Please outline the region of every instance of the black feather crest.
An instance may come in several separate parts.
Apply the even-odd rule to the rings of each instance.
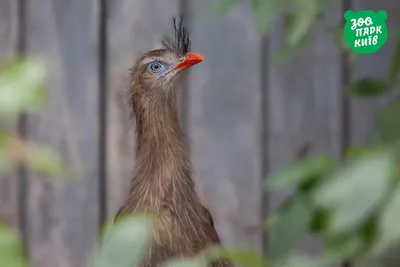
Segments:
[[[186,54],[190,51],[191,43],[190,37],[187,29],[183,24],[183,20],[181,16],[178,24],[176,19],[174,16],[173,20],[174,28],[174,40],[169,39],[171,38],[166,37],[161,41],[163,46],[167,49],[171,50],[178,54],[180,56],[182,56]]]

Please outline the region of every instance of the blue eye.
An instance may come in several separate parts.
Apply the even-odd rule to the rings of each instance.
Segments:
[[[159,62],[158,61],[154,61],[154,62],[149,63],[147,69],[149,72],[157,74],[162,72],[165,68],[165,66]]]

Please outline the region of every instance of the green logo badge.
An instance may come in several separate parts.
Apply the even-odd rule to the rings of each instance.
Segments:
[[[351,49],[359,53],[364,54],[369,54],[379,51],[385,43],[387,39],[388,32],[386,23],[387,15],[386,11],[382,10],[376,12],[369,10],[364,10],[356,12],[349,10],[344,13],[344,17],[346,21],[344,29],[344,37],[346,42]]]

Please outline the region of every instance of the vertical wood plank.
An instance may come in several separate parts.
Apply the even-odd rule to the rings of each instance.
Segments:
[[[18,9],[18,1],[10,0],[0,0],[0,19],[1,23],[0,32],[0,63],[2,63],[17,52],[18,38],[18,28],[19,24]]]
[[[341,69],[341,55],[335,44],[333,32],[329,32],[328,29],[340,24],[342,16],[340,4],[329,8],[326,14],[326,21],[315,28],[315,38],[307,48],[296,57],[279,66],[271,62],[272,57],[281,46],[284,36],[282,25],[276,27],[270,38],[269,78],[267,98],[267,120],[268,124],[267,139],[269,173],[273,174],[298,160],[299,152],[308,147],[309,154],[321,153],[330,154],[339,159],[342,145],[341,135],[342,128],[341,121],[342,98]],[[270,192],[267,196],[268,213],[272,213],[292,192]],[[319,244],[310,238],[306,238],[300,245],[301,249],[311,253],[317,253]]]
[[[11,57],[17,54],[19,28],[18,1],[12,0],[0,0],[0,67]],[[0,174],[0,217],[15,226],[17,225],[18,219],[18,177],[15,169],[10,172],[11,173]],[[17,134],[17,122],[13,122],[6,126],[10,133]]]
[[[353,145],[362,145],[374,141],[376,138],[376,133],[374,127],[374,117],[377,112],[383,105],[389,101],[391,97],[385,96],[377,98],[373,98],[369,100],[359,99],[352,99],[350,107],[350,122],[351,128],[350,143]],[[359,59],[352,69],[352,80],[356,80],[365,77],[387,77],[389,70],[392,57],[396,43],[389,40],[378,52],[368,55],[360,55]],[[386,21],[388,26],[388,38],[394,34],[396,29],[400,28],[400,18],[397,13],[400,9],[400,3],[392,0],[385,0],[377,2],[372,0],[353,0],[351,7],[354,11],[363,10],[367,9],[376,11],[381,10],[386,10],[388,14],[388,17]]]
[[[178,15],[179,9],[179,0],[107,0],[107,7],[108,16],[107,33],[108,50],[107,97],[107,155],[107,217],[112,218],[123,202],[128,192],[132,172],[135,162],[134,154],[135,148],[135,138],[133,126],[129,116],[128,99],[126,95],[129,85],[130,69],[141,54],[156,48],[160,48],[160,41],[165,34],[173,35],[172,17]]]
[[[193,51],[197,51],[204,55],[205,61],[192,69],[188,84],[189,90],[188,98],[189,118],[188,127],[196,181],[205,200],[214,217],[216,227],[224,243],[253,248],[261,252],[262,238],[259,232],[252,232],[248,229],[261,224],[261,215],[262,193],[260,186],[261,182],[261,73],[260,69],[261,57],[261,38],[255,28],[248,5],[240,4],[223,17],[213,21],[206,20],[203,13],[211,8],[214,1],[208,0],[201,1],[189,0],[187,9],[189,13],[186,17],[191,19],[191,31],[193,38]]]
[[[61,155],[69,168],[68,175],[69,181],[63,182],[45,179],[34,173],[29,173],[27,179],[28,184],[27,201],[27,236],[30,256],[34,267],[52,267],[56,266],[75,267],[86,266],[86,260],[98,233],[99,201],[98,130],[99,126],[98,117],[98,39],[99,9],[97,0],[32,0],[27,2],[27,51],[29,55],[42,56],[46,57],[50,67],[48,86],[51,90],[52,100],[50,107],[39,114],[30,114],[27,119],[26,129],[29,138],[49,145]]]

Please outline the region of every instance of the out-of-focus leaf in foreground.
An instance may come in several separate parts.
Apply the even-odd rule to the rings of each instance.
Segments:
[[[255,23],[260,32],[264,34],[268,34],[271,27],[278,17],[281,12],[282,5],[285,3],[281,0],[252,0],[252,7]]]
[[[376,253],[382,252],[391,247],[391,245],[398,245],[400,238],[400,229],[399,225],[400,219],[400,186],[397,185],[390,199],[378,221],[378,236],[376,244],[374,249]]]
[[[46,74],[46,68],[44,62],[39,60],[24,60],[17,58],[19,59],[12,59],[3,66],[0,71],[0,116],[10,118],[10,117],[14,118],[21,114],[24,111],[42,106],[46,101],[48,92],[44,89],[43,84]]]
[[[389,81],[395,81],[400,71],[400,41],[398,41],[397,44],[395,51],[392,57],[392,60],[389,73],[389,78],[388,76]]]
[[[310,226],[313,216],[314,210],[309,201],[306,197],[298,197],[287,201],[269,223],[267,231],[269,236],[269,247],[268,258],[273,261],[281,258],[291,250],[295,246],[299,239],[301,237],[306,233]]]
[[[388,104],[381,109],[378,113],[375,119],[375,126],[381,141],[385,142],[392,142],[400,139],[400,99],[397,99]]]
[[[379,150],[381,147],[381,145],[379,144],[371,144],[367,146],[354,147],[350,147],[346,150],[345,155],[346,159],[355,159],[359,157],[379,151]]]
[[[311,26],[314,22],[318,13],[319,7],[319,2],[316,0],[292,0],[290,1],[293,6],[294,10],[292,14],[293,17],[292,22],[288,30],[287,40],[289,45],[293,46],[297,46],[302,39],[307,35]]]
[[[240,264],[240,266],[249,267],[261,267],[265,266],[266,259],[254,251],[248,249],[244,249],[230,248],[218,246],[212,246],[205,250],[204,254],[209,262],[217,260],[228,261],[236,264]]]
[[[356,97],[365,98],[373,97],[381,95],[393,89],[393,86],[389,82],[384,79],[376,78],[363,78],[351,84],[346,87],[347,92]]]
[[[116,266],[121,267],[134,267],[138,266],[149,247],[153,222],[153,218],[148,216],[138,215],[121,218],[113,225],[110,225],[106,230],[102,240],[102,243],[94,259],[93,267],[112,267]]]
[[[393,183],[394,179],[395,153],[389,149],[382,149],[375,153],[366,155],[348,163],[347,165],[340,169],[329,179],[317,189],[315,193],[314,202],[319,206],[330,210],[332,215],[328,228],[329,233],[333,235],[340,235],[350,232],[361,225],[368,216],[377,209],[384,200]]]
[[[0,161],[2,154],[2,147],[4,151],[4,156],[8,161],[9,166],[10,164],[10,159],[16,164],[26,164],[34,170],[47,175],[53,175],[62,174],[65,170],[65,169],[59,156],[55,152],[48,148],[44,146],[39,145],[32,142],[27,142],[17,137],[4,137],[4,142],[0,142]],[[0,165],[1,167],[1,160]]]
[[[213,19],[222,15],[228,12],[231,8],[243,0],[217,0],[210,10],[207,12],[207,16],[212,19]]]
[[[279,266],[284,267],[322,267],[324,266],[320,260],[312,258],[306,255],[298,254],[291,254],[281,262],[280,262]]]
[[[28,267],[29,265],[24,255],[21,240],[17,232],[10,228],[0,223],[0,266],[15,267]]]
[[[1,142],[1,136],[0,138],[0,173],[4,172],[9,171],[12,164],[12,161],[11,161],[9,156],[6,150],[4,143]],[[0,178],[1,180],[1,175]]]
[[[28,162],[31,167],[36,170],[45,174],[50,175],[59,174],[64,173],[65,169],[60,158],[54,151],[49,148],[42,146],[40,146],[34,143],[27,143],[27,150]]]
[[[333,165],[333,161],[329,156],[313,156],[300,161],[285,169],[274,176],[273,179],[267,179],[267,187],[273,190],[278,190],[285,189],[291,187],[297,186],[301,183],[307,182],[315,177],[324,173],[328,170],[330,170]]]
[[[208,266],[206,261],[196,257],[192,258],[183,258],[171,260],[168,261],[163,264],[164,267],[206,267]]]
[[[315,36],[312,32],[307,33],[309,34],[304,35],[297,45],[291,45],[288,43],[283,44],[273,56],[273,63],[275,64],[279,64],[286,61],[294,58],[314,40]]]

